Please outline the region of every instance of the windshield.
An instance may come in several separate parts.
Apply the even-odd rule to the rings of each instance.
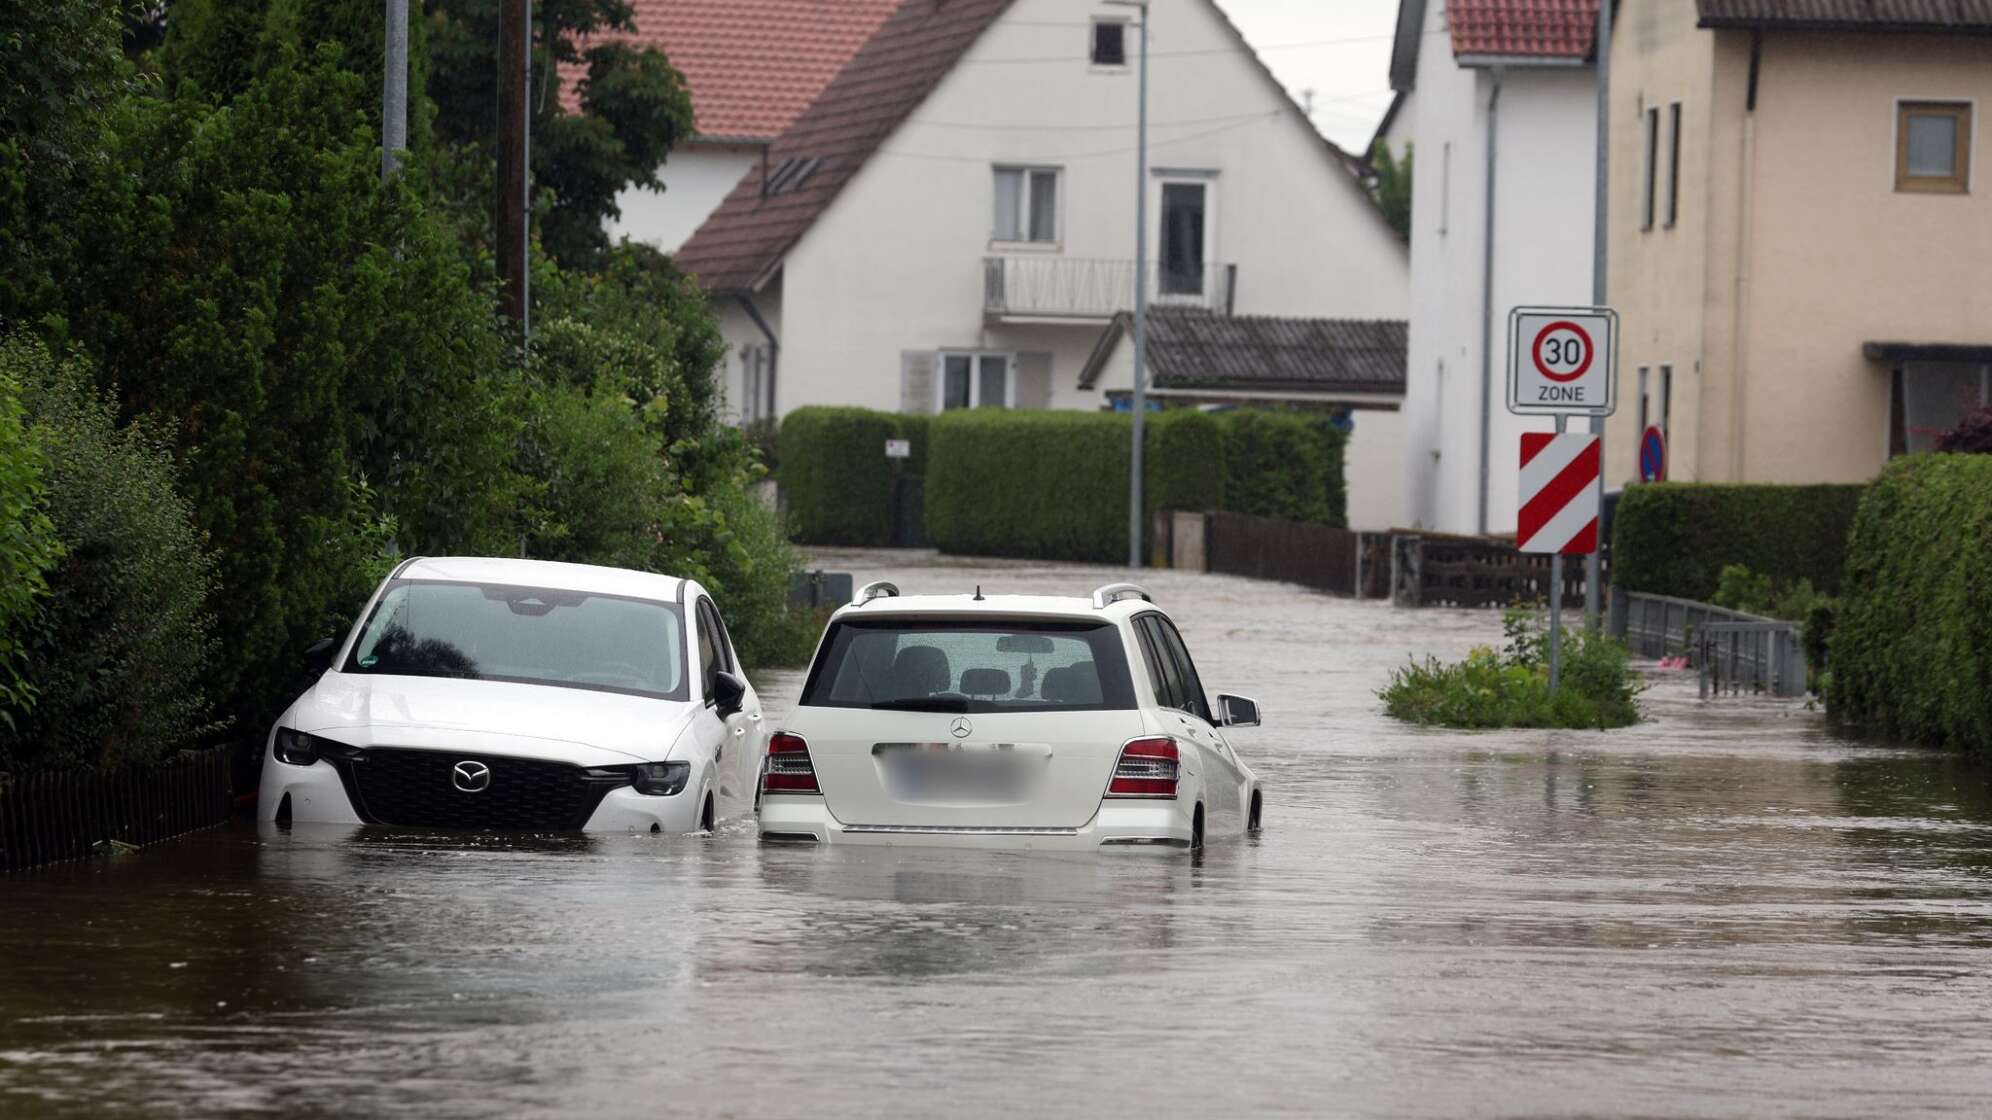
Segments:
[[[519,586],[395,580],[377,603],[342,670],[349,673],[462,678],[560,686],[682,700],[687,698],[682,616],[677,605],[630,598]]]
[[[1135,704],[1118,629],[1110,623],[1007,620],[998,623],[888,618],[843,620],[834,624],[806,684],[801,703],[807,706],[954,712],[1091,711],[1133,709]]]

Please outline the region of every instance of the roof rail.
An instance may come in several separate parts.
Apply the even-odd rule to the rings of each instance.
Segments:
[[[900,597],[900,592],[895,584],[885,581],[875,581],[865,585],[859,589],[854,598],[854,604],[861,606],[875,598],[884,597]]]
[[[1153,598],[1146,590],[1135,584],[1127,582],[1119,582],[1101,586],[1092,593],[1091,601],[1094,609],[1102,609],[1124,598],[1137,598],[1153,603]]]

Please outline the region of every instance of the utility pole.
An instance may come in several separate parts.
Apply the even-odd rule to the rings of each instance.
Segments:
[[[1149,0],[1106,0],[1111,5],[1138,8],[1140,40],[1137,125],[1136,258],[1132,406],[1132,445],[1130,466],[1129,567],[1142,567],[1144,526],[1144,453],[1146,401],[1145,376],[1147,329],[1147,279],[1148,110]]]
[[[1597,20],[1596,47],[1597,95],[1592,304],[1597,307],[1607,307],[1608,193],[1608,165],[1611,110],[1610,102],[1609,67],[1613,0],[1600,0]],[[1605,541],[1599,541],[1599,546],[1587,555],[1585,562],[1585,614],[1587,630],[1595,635],[1600,630],[1600,558]],[[1606,416],[1592,416],[1589,420],[1589,431],[1598,436],[1600,460],[1602,464]],[[1604,472],[1601,468],[1598,482],[1601,512],[1603,507]]]
[[[498,65],[497,180],[494,245],[501,293],[501,312],[520,323],[520,345],[529,339],[529,161],[531,46],[531,0],[500,0]]]
[[[408,0],[385,0],[385,26],[382,145],[382,183],[390,182],[401,168],[398,153],[407,149],[408,18]]]

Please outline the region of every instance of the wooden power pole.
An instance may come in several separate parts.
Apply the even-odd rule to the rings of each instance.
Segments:
[[[502,312],[519,323],[522,344],[528,331],[529,297],[528,285],[529,83],[531,64],[531,0],[500,0],[498,65],[497,178],[494,242]]]

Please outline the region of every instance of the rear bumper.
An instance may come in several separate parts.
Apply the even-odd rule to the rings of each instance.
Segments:
[[[992,849],[1073,851],[1112,846],[1155,844],[1186,846],[1191,842],[1193,807],[1186,801],[1141,800],[1105,801],[1090,821],[1076,828],[962,828],[942,826],[875,825],[840,821],[830,812],[821,797],[764,795],[758,812],[759,832],[763,840],[844,844],[988,848]]]
[[[274,821],[286,796],[290,799],[290,819],[296,823],[357,825],[367,823],[356,810],[333,764],[321,760],[307,767],[283,763],[266,753],[257,799],[257,818],[262,821]],[[674,796],[645,795],[625,787],[607,792],[582,828],[588,832],[648,832],[654,829],[675,833],[699,831],[703,788],[693,783]]]

